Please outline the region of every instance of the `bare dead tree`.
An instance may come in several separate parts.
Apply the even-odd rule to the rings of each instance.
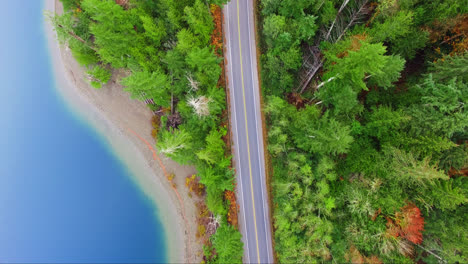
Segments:
[[[317,37],[314,46],[309,45],[306,49],[306,56],[304,56],[304,62],[302,66],[303,70],[302,71],[300,84],[296,90],[301,94],[305,91],[318,72],[323,66],[323,57],[319,48],[320,41],[329,41],[332,43],[338,42],[352,26],[360,22],[369,11],[367,7],[369,0],[356,0],[352,2],[356,4],[349,4],[351,0],[344,0],[335,18],[327,30],[323,29]],[[317,88],[322,86],[328,82],[322,82]]]
[[[319,41],[330,41],[331,43],[335,43],[339,41],[352,26],[358,23],[368,14],[369,8],[367,8],[368,0],[356,0],[352,2],[355,4],[348,4],[350,0],[345,0],[338,11],[337,15],[334,20],[330,26],[327,30],[322,29],[321,33],[319,36]]]
[[[339,10],[327,33],[325,37],[325,40],[328,40],[330,36],[332,29],[333,29],[336,22],[344,8],[346,7],[349,2],[349,0],[344,0],[344,1],[341,6]]]
[[[439,260],[439,263],[446,263],[448,262],[441,257],[436,254],[432,251],[421,246],[417,244],[416,244],[418,247],[422,249],[428,253],[429,253],[435,257]]]
[[[187,103],[194,108],[195,113],[200,117],[207,116],[210,114],[209,108],[209,104],[211,101],[211,99],[207,97],[203,96],[199,96],[199,97],[189,97]]]
[[[302,81],[301,84],[298,89],[300,94],[302,94],[308,86],[310,82],[314,77],[315,75],[323,65],[322,56],[322,55],[318,46],[309,46],[310,56],[308,56],[308,57],[304,63],[304,68],[307,69],[306,72],[305,76]]]
[[[339,41],[349,29],[352,26],[360,22],[368,12],[369,10],[366,6],[368,2],[368,0],[364,0],[359,2],[355,8],[352,8],[348,10],[348,17],[350,18],[346,25],[343,29],[338,31],[337,33],[341,31],[338,36],[334,42],[335,43]]]
[[[315,89],[317,90],[327,83],[328,83],[336,79],[337,75],[334,76],[329,78],[328,80],[324,81],[318,85],[317,85]]]
[[[199,82],[195,80],[191,74],[187,74],[186,77],[189,82],[190,90],[191,92],[192,90],[197,91],[199,88]]]

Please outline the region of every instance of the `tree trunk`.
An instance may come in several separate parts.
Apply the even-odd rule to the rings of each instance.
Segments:
[[[432,255],[444,263],[448,263],[445,260],[431,251],[417,244],[416,244],[418,247],[422,249],[426,252]]]
[[[350,0],[345,0],[341,6],[338,12],[337,13],[337,14],[328,31],[326,36],[325,37],[326,42],[329,38],[332,30],[343,9],[345,8],[349,1]]]
[[[68,34],[74,38],[87,46],[91,49],[95,51],[96,53],[97,51],[97,50],[94,46],[90,46],[87,42],[77,35],[72,31],[68,31]],[[58,27],[63,28],[63,26],[62,25],[58,25]]]
[[[308,74],[308,78],[307,79],[303,84],[301,87],[300,94],[302,94],[305,90],[309,84],[311,80],[312,80],[316,73],[323,65],[322,61],[319,65],[315,66],[313,70]]]
[[[352,17],[350,21],[345,28],[338,37],[335,43],[339,41],[344,35],[350,27],[356,23],[356,20],[358,20],[359,16],[363,13],[365,5],[367,4],[368,0],[364,0],[361,5],[357,11],[353,14],[352,13]]]
[[[335,78],[336,80],[337,75],[336,75],[332,77],[325,81],[324,81],[317,86],[316,89],[317,90],[327,83],[328,83],[334,80]]]

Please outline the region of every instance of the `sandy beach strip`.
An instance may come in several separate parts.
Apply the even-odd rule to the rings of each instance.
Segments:
[[[142,102],[130,99],[129,94],[123,91],[118,81],[123,76],[124,72],[116,72],[107,85],[98,90],[91,87],[85,79],[85,69],[76,62],[67,48],[58,46],[55,35],[49,23],[45,21],[45,32],[47,33],[48,43],[56,80],[56,88],[64,102],[75,115],[98,131],[102,139],[106,141],[113,151],[125,165],[144,194],[154,202],[159,218],[163,225],[166,234],[168,260],[172,263],[199,263],[201,259],[201,246],[196,240],[196,211],[195,202],[188,195],[185,185],[185,177],[195,173],[194,167],[182,166],[165,157],[160,156],[163,164],[167,171],[176,175],[173,181],[176,185],[180,196],[173,191],[171,185],[165,177],[161,167],[153,158],[153,154],[144,141],[154,143],[151,134],[152,127],[150,121],[152,113]],[[63,10],[62,4],[57,0],[45,0],[45,9],[60,14]],[[185,215],[189,230],[187,231],[183,216]],[[137,137],[133,132],[138,133]]]

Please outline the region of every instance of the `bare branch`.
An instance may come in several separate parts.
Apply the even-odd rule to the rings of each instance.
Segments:
[[[202,116],[207,116],[210,114],[209,109],[209,104],[211,101],[211,99],[204,96],[200,96],[196,98],[192,97],[188,99],[188,104],[194,108],[196,114],[201,117]]]
[[[344,1],[341,6],[337,13],[337,14],[328,31],[325,37],[325,40],[328,40],[330,36],[332,30],[336,22],[340,16],[341,13],[346,6],[349,2],[349,0],[344,0]]]
[[[197,91],[199,88],[199,82],[198,82],[193,78],[191,74],[187,74],[186,77],[189,82],[189,84],[191,88],[190,90],[193,91],[191,90]]]
[[[417,244],[416,244],[418,247],[422,249],[428,253],[429,253],[438,259],[443,263],[447,263],[447,261],[446,261],[442,258],[431,251]]]
[[[369,9],[365,7],[370,0],[362,0],[357,2],[355,7],[349,6],[349,0],[344,0],[339,10],[335,19],[327,31],[323,30],[321,34],[316,39],[316,44],[308,47],[309,54],[304,57],[304,61],[302,66],[303,72],[300,77],[301,81],[299,86],[297,89],[301,95],[305,91],[317,73],[323,65],[323,61],[319,47],[320,40],[330,41],[332,43],[338,42],[352,26],[359,22]],[[325,83],[320,84],[324,86]],[[316,88],[322,87],[320,86]]]
[[[309,84],[310,82],[318,71],[323,65],[323,64],[321,61],[319,64],[315,65],[312,69],[307,75],[308,76],[305,82],[304,81],[300,88],[300,94],[302,94],[305,90]]]
[[[319,84],[316,88],[316,90],[317,90],[327,83],[328,83],[334,80],[339,75],[336,75],[323,82]]]
[[[354,25],[359,21],[361,17],[367,10],[365,7],[368,1],[369,0],[365,0],[358,4],[358,9],[352,10],[350,12],[350,16],[351,18],[344,29],[339,35],[335,42],[338,42],[352,25]]]

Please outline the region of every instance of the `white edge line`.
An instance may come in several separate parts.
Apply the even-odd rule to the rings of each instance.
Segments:
[[[253,57],[251,36],[250,11],[248,11],[247,19],[248,23],[248,33],[250,58],[251,58],[250,62],[251,66],[252,82],[253,87],[254,103],[255,110],[254,112],[257,137],[258,145],[257,143],[258,157],[260,172],[261,182],[263,185],[261,189],[262,197],[262,209],[265,221],[264,221],[266,241],[267,241],[268,245],[266,245],[267,253],[267,259],[268,263],[271,263],[270,258],[270,253],[269,249],[270,245],[270,241],[268,239],[268,234],[270,230],[267,226],[267,221],[268,219],[265,214],[265,207],[264,200],[265,202],[264,193],[264,187],[266,188],[265,180],[262,173],[262,168],[266,165],[262,163],[260,152],[260,148],[259,144],[261,143],[263,147],[263,141],[260,141],[259,136],[258,124],[257,109],[257,103],[256,105],[257,100],[255,98],[259,89],[257,84],[257,88],[255,87],[257,82],[255,82],[256,78],[254,76]],[[259,69],[255,68],[257,71]],[[253,1],[252,4],[253,9]],[[267,204],[268,206],[268,201]]]
[[[230,47],[231,43],[230,35],[229,10],[229,6],[232,2],[226,5],[226,17],[228,30],[227,35],[229,52],[230,59],[231,60],[227,63],[231,65],[230,76],[231,74],[231,80],[228,80],[228,84],[231,84],[229,89],[232,96],[232,104],[234,112],[234,124],[236,132],[237,141],[237,145],[240,145],[239,135],[237,127],[237,122],[235,102],[234,83],[233,72],[232,48]],[[245,239],[246,247],[245,245],[247,256],[247,262],[251,263],[250,258],[248,243],[247,226],[246,224],[245,211],[243,188],[241,177],[240,160],[240,156],[239,149],[234,149],[238,157],[237,167],[239,168],[238,172],[240,185],[240,192],[242,197],[242,201],[241,205],[243,210],[242,212],[244,220],[244,231],[246,235]]]

